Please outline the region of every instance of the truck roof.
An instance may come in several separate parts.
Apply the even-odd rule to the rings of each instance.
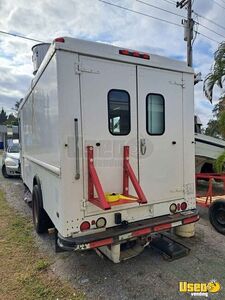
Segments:
[[[142,51],[132,50],[128,48],[124,47],[118,47],[113,45],[96,42],[88,41],[74,38],[66,37],[56,39],[55,45],[55,49],[59,49],[73,52],[81,54],[110,59],[113,60],[126,62],[141,65],[151,66],[152,67],[164,69],[176,71],[188,73],[194,73],[192,68],[188,67],[185,62],[172,59],[163,56],[147,53]],[[128,50],[131,52],[133,52],[145,54],[145,53],[149,55],[151,59],[142,59],[138,57],[135,57],[127,55],[122,55],[118,52],[121,50]],[[56,42],[58,40],[65,41],[63,42]]]
[[[31,86],[26,95],[20,106],[19,111],[22,107],[28,96],[38,80],[49,61],[56,50],[62,50],[79,54],[89,56],[112,60],[127,63],[138,65],[147,66],[159,69],[194,74],[192,67],[187,66],[185,62],[172,59],[162,56],[154,54],[147,53],[142,51],[133,50],[125,47],[119,47],[112,45],[103,43],[84,40],[68,37],[61,37],[55,39],[52,43],[36,74],[31,83]],[[119,52],[124,49],[130,53],[137,53],[149,56],[149,59],[145,59],[129,55],[124,55]]]

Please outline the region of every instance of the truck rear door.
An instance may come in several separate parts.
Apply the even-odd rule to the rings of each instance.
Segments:
[[[175,200],[183,197],[183,135],[182,112],[182,74],[180,73],[163,70],[144,67],[138,67],[138,103],[139,145],[140,149],[139,154],[139,174],[140,184],[146,195],[149,203],[154,203],[172,199]]]
[[[123,147],[126,145],[130,146],[130,162],[134,171],[137,176],[138,170],[137,139],[137,125],[136,80],[136,66],[102,59],[80,56],[80,62],[79,66],[80,70],[81,100],[82,116],[83,146],[86,154],[83,161],[84,174],[84,198],[88,199],[88,183],[87,146],[93,146],[94,150],[94,164],[102,186],[105,193],[122,193],[123,189]],[[104,211],[86,200],[86,205],[85,214],[88,215],[98,212]],[[132,188],[130,185],[130,192],[133,193]]]

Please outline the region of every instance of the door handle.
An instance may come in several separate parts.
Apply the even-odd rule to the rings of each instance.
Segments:
[[[144,138],[141,138],[140,141],[140,150],[142,155],[145,155],[146,151],[146,142]]]
[[[80,172],[79,155],[79,140],[78,123],[78,119],[76,119],[78,118],[74,119],[74,123],[75,135],[75,153],[76,167],[76,171],[75,178],[76,180],[80,179]]]

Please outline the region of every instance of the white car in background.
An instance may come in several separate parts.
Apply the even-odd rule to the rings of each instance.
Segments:
[[[2,159],[2,173],[5,178],[7,178],[13,176],[20,176],[21,173],[20,168],[20,147],[19,143],[14,143],[9,146],[8,147],[6,151],[4,151]]]

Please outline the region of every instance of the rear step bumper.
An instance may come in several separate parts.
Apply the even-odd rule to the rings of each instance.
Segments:
[[[197,209],[179,213],[172,215],[168,215],[144,220],[131,223],[129,223],[126,227],[118,226],[106,229],[106,231],[73,238],[69,237],[63,237],[58,233],[58,245],[62,248],[66,250],[84,250],[93,248],[97,248],[102,246],[119,243],[122,241],[128,240],[135,237],[147,235],[158,232],[169,230],[174,227],[188,224],[196,222],[199,220],[199,217]]]

